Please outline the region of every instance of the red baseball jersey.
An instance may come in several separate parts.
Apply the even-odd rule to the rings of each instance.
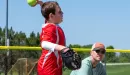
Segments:
[[[62,75],[62,59],[59,51],[55,50],[53,51],[42,48],[42,52],[39,60],[38,61],[37,69],[38,73],[38,75]],[[51,24],[53,23],[47,23],[49,24],[45,24],[42,28],[42,31],[40,35],[40,42],[46,41],[57,44],[65,46],[65,36],[63,31],[59,25]]]

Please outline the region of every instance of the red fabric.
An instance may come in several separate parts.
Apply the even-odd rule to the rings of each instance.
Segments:
[[[54,52],[56,51],[50,53],[50,54],[46,60],[46,61],[43,66],[43,63],[45,59],[45,57],[49,52],[49,50],[42,49],[42,53],[39,60],[38,59],[37,72],[38,70],[38,75],[62,75],[62,59],[60,55],[60,52],[58,52],[59,56],[58,65],[57,64],[57,57],[56,57]],[[40,37],[40,41],[46,41],[54,43],[56,43],[57,39],[56,29],[56,25],[52,24],[49,24],[43,28],[42,27],[42,31]],[[59,37],[59,43],[57,44],[62,45],[66,46],[65,45],[65,36],[63,30],[58,26],[57,26]]]

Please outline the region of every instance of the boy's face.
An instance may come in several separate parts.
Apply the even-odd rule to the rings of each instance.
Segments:
[[[58,6],[57,5],[55,13],[53,17],[53,19],[56,25],[57,24],[58,24],[62,22],[63,20],[63,13],[60,7]]]

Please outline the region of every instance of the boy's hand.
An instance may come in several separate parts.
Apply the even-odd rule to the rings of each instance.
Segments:
[[[37,0],[37,4],[40,4],[41,7],[43,3],[41,0]]]

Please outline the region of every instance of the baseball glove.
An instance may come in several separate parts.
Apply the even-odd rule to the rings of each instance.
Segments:
[[[69,48],[64,48],[63,50],[62,48],[61,54],[63,62],[63,66],[64,64],[68,69],[73,70],[79,69],[81,66],[81,59],[80,54],[79,56],[76,52],[75,53],[73,49]]]

